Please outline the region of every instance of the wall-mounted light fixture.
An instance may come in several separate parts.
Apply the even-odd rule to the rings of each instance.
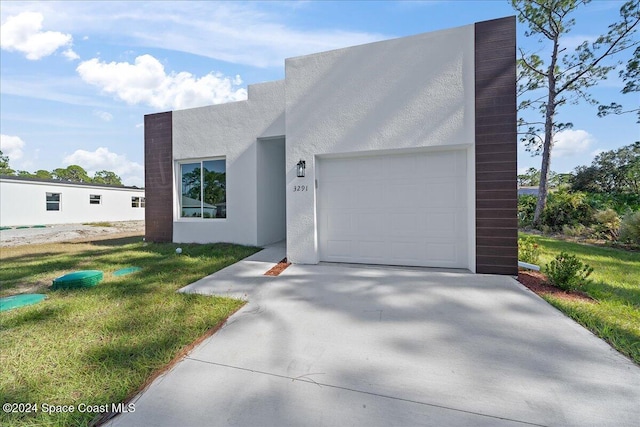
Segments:
[[[297,177],[305,177],[305,172],[306,164],[304,160],[300,160],[297,164]]]

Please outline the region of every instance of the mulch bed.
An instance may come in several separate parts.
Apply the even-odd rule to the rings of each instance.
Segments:
[[[277,264],[265,273],[263,274],[266,276],[277,276],[288,267],[292,263],[287,262],[287,258],[284,258]]]
[[[548,283],[546,276],[542,273],[535,271],[521,270],[518,274],[518,281],[537,294],[541,296],[546,295],[550,295],[559,299],[572,301],[597,302],[582,291],[564,291]]]

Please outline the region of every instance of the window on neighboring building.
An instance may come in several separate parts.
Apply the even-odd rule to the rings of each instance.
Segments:
[[[46,195],[46,210],[49,211],[59,211],[60,209],[61,193],[51,193],[47,192]]]
[[[101,195],[90,195],[89,198],[89,203],[92,204],[101,204]]]
[[[197,162],[185,163],[180,164],[181,190],[180,209],[181,213],[181,217],[190,218],[227,218],[226,205],[226,163],[224,158],[222,159],[202,160]]]
[[[143,197],[133,196],[131,197],[132,207],[135,208],[144,208],[145,206],[145,198]]]

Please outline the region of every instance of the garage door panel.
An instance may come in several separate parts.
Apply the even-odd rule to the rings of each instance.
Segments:
[[[384,184],[365,182],[361,182],[355,185],[356,191],[354,191],[354,195],[356,206],[362,209],[374,209],[380,206],[381,200],[386,196],[386,192],[384,188]]]
[[[381,240],[379,241],[361,241],[357,242],[357,248],[356,255],[361,258],[376,259],[381,260],[385,258],[386,252],[386,242]]]
[[[351,245],[351,241],[345,240],[327,240],[327,249],[328,253],[330,253],[332,257],[337,257],[341,258],[350,256],[352,254]]]
[[[430,243],[426,245],[426,250],[427,258],[433,261],[441,264],[444,266],[446,262],[451,265],[455,265],[458,257],[458,252],[455,244],[451,243]]]
[[[381,212],[367,212],[356,216],[355,227],[355,235],[365,235],[372,230],[378,230],[380,231],[379,235],[384,235],[385,226],[386,222],[386,215]]]
[[[378,179],[384,174],[385,168],[385,164],[384,159],[377,157],[370,157],[366,158],[355,159],[352,163],[353,171],[357,177],[368,180],[371,179]]]
[[[351,204],[353,183],[347,182],[328,182],[322,184],[327,187],[323,197],[321,201],[327,206],[336,207],[349,206],[347,205]]]
[[[447,238],[450,236],[455,235],[457,228],[455,227],[459,224],[456,213],[451,211],[445,212],[431,213],[427,215],[426,226],[426,237],[431,238]]]
[[[329,211],[326,220],[326,224],[328,236],[330,238],[340,237],[346,235],[351,234],[353,231],[352,214],[339,211]]]
[[[426,201],[430,207],[446,207],[457,206],[459,200],[458,189],[455,183],[446,182],[448,183],[430,183],[425,186],[424,192]]]
[[[454,176],[458,173],[456,166],[454,153],[440,152],[438,153],[433,153],[428,156],[421,156],[419,159],[419,164],[418,168],[424,170],[426,178],[433,179],[439,179],[445,177],[450,177]]]
[[[419,166],[414,157],[408,156],[390,156],[386,157],[379,157],[380,160],[384,161],[384,170],[389,180],[390,179],[411,179],[418,175],[415,173],[419,170]]]
[[[405,180],[401,182],[394,182],[390,183],[391,189],[389,193],[389,197],[385,199],[385,203],[389,204],[393,207],[401,209],[404,208],[416,208],[423,207],[425,202],[425,196],[424,191],[421,191],[421,186],[417,184],[407,184]]]
[[[414,213],[410,213],[404,214],[401,213],[391,214],[388,220],[389,221],[392,235],[400,237],[406,236],[411,237],[415,235],[417,231],[419,222],[418,214]]]
[[[325,175],[323,179],[323,183],[330,182],[330,181],[339,180],[340,178],[349,177],[352,175],[352,171],[350,168],[350,162],[346,159],[335,159],[330,162],[326,162],[323,166],[323,175]]]
[[[394,264],[399,263],[414,264],[420,262],[424,257],[424,247],[418,242],[391,242],[391,256]]]
[[[462,151],[441,152],[340,159],[321,159],[318,163],[319,180],[318,193],[318,216],[320,259],[324,261],[461,268],[467,268],[467,236],[466,153]]]

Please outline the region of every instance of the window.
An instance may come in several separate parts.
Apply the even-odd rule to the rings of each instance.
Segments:
[[[47,192],[46,195],[46,210],[49,211],[59,211],[60,207],[61,193],[51,193]]]
[[[133,196],[131,197],[132,207],[135,208],[144,208],[145,206],[145,197],[141,197]]]
[[[101,195],[90,195],[89,198],[89,203],[92,204],[101,204]]]
[[[226,209],[226,166],[225,159],[217,159],[215,160],[204,160],[196,162],[180,164],[181,190],[181,198],[180,203],[181,213],[180,217],[195,218],[226,218],[227,214]]]

